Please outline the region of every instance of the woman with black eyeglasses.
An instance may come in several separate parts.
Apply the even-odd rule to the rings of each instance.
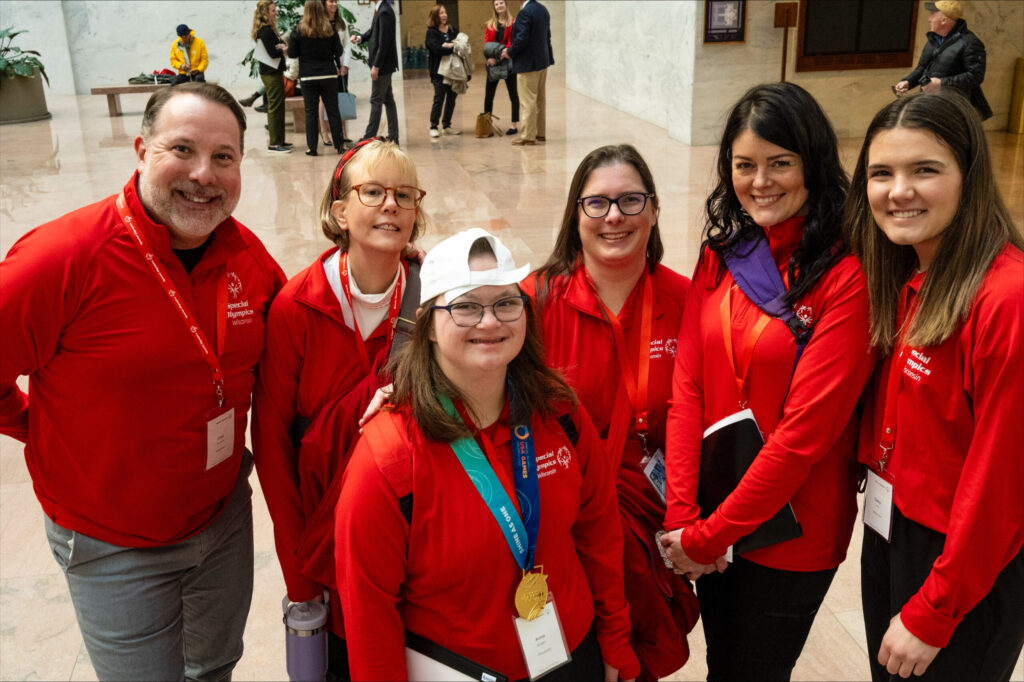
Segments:
[[[378,412],[366,425],[347,469],[336,518],[338,581],[349,641],[353,680],[457,679],[451,670],[426,676],[406,646],[416,647],[417,636],[472,662],[473,679],[615,680],[634,678],[639,668],[629,644],[629,620],[624,598],[619,527],[606,523],[616,504],[613,484],[593,425],[560,375],[545,365],[534,309],[517,285],[529,267],[516,268],[511,252],[495,237],[476,227],[443,240],[426,255],[421,272],[420,308],[411,340],[403,347],[393,367],[393,408]]]
[[[658,226],[659,204],[651,171],[636,149],[628,145],[599,147],[584,158],[575,172],[554,250],[546,264],[523,283],[524,289],[535,297],[541,317],[548,362],[562,372],[577,393],[605,443],[610,470],[616,473],[624,543],[624,571],[633,630],[631,640],[642,666],[641,680],[667,676],[682,667],[690,655],[685,637],[697,620],[697,605],[689,584],[664,566],[655,538],[664,521],[664,457],[665,427],[677,336],[689,280],[659,264],[664,251]]]
[[[409,283],[408,269],[402,258],[403,249],[424,230],[426,221],[414,163],[397,145],[376,139],[361,142],[342,156],[323,195],[320,214],[322,231],[335,245],[287,283],[274,300],[268,316],[266,344],[255,387],[252,438],[255,464],[273,522],[278,555],[290,602],[322,601],[325,591],[330,593],[328,674],[348,679],[343,623],[337,597],[333,550],[333,513],[348,452],[358,436],[358,417],[379,385],[387,382],[381,374],[394,340],[395,326]]]

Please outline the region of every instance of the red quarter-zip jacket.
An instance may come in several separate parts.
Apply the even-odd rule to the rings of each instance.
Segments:
[[[772,568],[794,571],[815,571],[833,568],[845,558],[855,516],[858,469],[855,451],[858,416],[854,410],[877,358],[869,344],[867,283],[856,259],[849,255],[831,268],[793,309],[814,331],[794,373],[795,341],[787,326],[779,320],[770,321],[753,350],[746,386],[749,405],[767,442],[734,491],[708,519],[698,521],[697,493],[701,441],[704,429],[741,408],[733,367],[727,360],[720,317],[721,302],[734,281],[727,270],[716,286],[719,257],[706,248],[694,275],[684,315],[673,378],[674,388],[668,419],[666,465],[669,491],[666,528],[685,528],[681,540],[684,551],[697,562],[710,563],[725,553],[727,547],[774,515],[789,501],[803,530],[802,537],[744,553],[746,559]],[[796,217],[766,230],[774,259],[783,273],[802,236],[803,217]],[[743,352],[746,334],[762,314],[738,288],[732,291],[730,314],[732,341],[737,355]]]
[[[25,457],[43,512],[60,525],[110,543],[134,548],[174,544],[202,530],[219,514],[235,484],[245,444],[246,418],[254,379],[253,370],[263,349],[265,318],[272,298],[284,283],[284,274],[254,234],[230,217],[218,226],[200,262],[188,274],[170,247],[168,229],[151,221],[138,199],[135,174],[123,191],[139,226],[213,347],[217,347],[217,292],[222,276],[227,275],[228,294],[222,363],[226,403],[235,406],[234,450],[229,458],[207,470],[207,423],[217,403],[210,370],[178,313],[121,222],[113,195],[32,230],[16,243],[0,266],[0,324],[4,337],[0,361],[0,431],[26,442]],[[29,375],[29,396],[23,395],[14,382],[19,375]]]
[[[964,616],[988,593],[1000,571],[1020,552],[1024,538],[1024,458],[1021,454],[1021,426],[1024,413],[1024,253],[1007,245],[993,262],[972,303],[969,314],[954,334],[937,346],[907,349],[897,398],[894,446],[884,475],[893,485],[894,503],[907,518],[946,536],[943,550],[919,591],[902,607],[901,620],[914,635],[932,646],[945,647]],[[860,448],[860,459],[878,472],[879,446],[888,374],[893,358],[888,358],[877,373],[874,397],[865,413]],[[909,311],[914,310],[927,275],[918,273],[905,286]],[[902,327],[907,312],[901,311],[898,321]]]
[[[372,365],[368,373],[361,365],[355,330],[346,325],[338,298],[328,282],[323,263],[339,249],[333,247],[287,283],[271,306],[267,327],[267,345],[260,363],[254,398],[253,443],[256,467],[273,521],[276,547],[290,600],[300,602],[322,595],[324,588],[335,590],[335,580],[321,584],[307,573],[315,572],[324,577],[333,572],[333,554],[327,557],[326,570],[303,572],[304,565],[314,558],[303,553],[304,543],[314,535],[333,536],[333,496],[330,509],[322,509],[328,487],[341,470],[358,435],[358,419],[380,382],[378,371],[387,358],[387,321],[382,322],[364,342]],[[299,416],[313,421],[299,451],[293,446],[290,435],[293,423]],[[332,630],[342,636],[341,611],[336,601],[331,611]]]
[[[408,629],[485,666],[507,675],[510,680],[528,677],[513,623],[515,590],[523,576],[496,521],[448,443],[426,439],[406,408],[378,413],[366,426],[350,460],[337,510],[336,556],[352,678],[362,680],[405,680],[404,631]],[[534,417],[531,424],[538,467],[540,511],[535,566],[543,566],[570,651],[579,645],[594,622],[603,659],[628,680],[639,674],[639,664],[629,645],[629,615],[623,594],[622,537],[617,523],[614,484],[605,465],[602,445],[584,409],[562,404],[560,411],[571,415],[580,437],[574,448],[555,416]],[[510,498],[515,500],[511,439],[507,411],[484,434],[494,447],[481,447]],[[403,518],[392,480],[380,471],[374,449],[392,461],[411,458],[412,523]]]

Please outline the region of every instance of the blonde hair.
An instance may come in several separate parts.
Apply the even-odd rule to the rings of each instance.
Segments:
[[[385,163],[392,163],[398,166],[402,175],[408,179],[412,185],[418,185],[418,178],[415,165],[411,158],[395,143],[376,140],[356,150],[347,160],[344,155],[338,165],[343,164],[340,174],[336,170],[324,193],[320,208],[321,229],[327,238],[337,245],[343,252],[349,249],[349,232],[338,225],[331,211],[335,201],[349,201],[355,175],[372,170]],[[410,242],[421,236],[426,228],[428,217],[422,206],[418,207]]]
[[[257,34],[260,28],[266,25],[271,27],[277,36],[277,27],[270,22],[269,15],[269,8],[275,5],[274,0],[259,0],[254,13],[252,30],[251,34],[253,41],[257,40]]]
[[[317,38],[322,38],[331,36],[335,31],[327,15],[326,8],[322,0],[306,0],[304,7],[304,11],[303,16],[297,27],[298,32],[306,37]]]
[[[936,94],[917,94],[895,100],[876,115],[866,134],[848,194],[843,219],[848,244],[860,260],[868,284],[872,344],[889,353],[902,331],[896,327],[899,292],[913,274],[918,259],[912,246],[893,244],[877,225],[867,198],[867,169],[870,147],[878,133],[901,127],[927,132],[948,148],[956,159],[962,178],[959,207],[950,224],[943,230],[935,259],[930,266],[920,294],[920,305],[906,332],[906,343],[916,347],[935,346],[949,338],[968,314],[974,298],[997,254],[1009,243],[1024,250],[1024,237],[1012,220],[996,184],[981,120],[972,106],[961,94],[945,89]]]
[[[508,3],[506,0],[506,5],[505,12],[503,17],[499,17],[496,10],[493,9],[493,0],[492,1],[492,16],[486,23],[486,27],[492,30],[496,30],[499,22],[506,28],[510,26],[514,21],[514,17],[508,8]],[[503,42],[503,36],[497,36],[496,34],[495,39],[498,42]]]

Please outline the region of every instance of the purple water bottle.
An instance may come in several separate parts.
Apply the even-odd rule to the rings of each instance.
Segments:
[[[287,670],[291,682],[323,682],[326,676],[327,666],[327,634],[325,627],[329,611],[324,603],[311,602],[293,603],[285,596],[282,602],[286,632],[286,652]]]

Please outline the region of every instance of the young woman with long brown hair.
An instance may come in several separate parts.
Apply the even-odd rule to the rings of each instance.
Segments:
[[[849,243],[862,262],[871,299],[871,341],[887,356],[878,371],[860,439],[860,459],[867,467],[864,542],[861,555],[863,608],[873,680],[918,676],[924,679],[1009,679],[1024,644],[1024,550],[1024,457],[1020,457],[1021,411],[1024,400],[1024,236],[1012,220],[996,184],[980,118],[965,97],[946,91],[900,98],[880,111],[869,126],[853,177],[845,218]]]

